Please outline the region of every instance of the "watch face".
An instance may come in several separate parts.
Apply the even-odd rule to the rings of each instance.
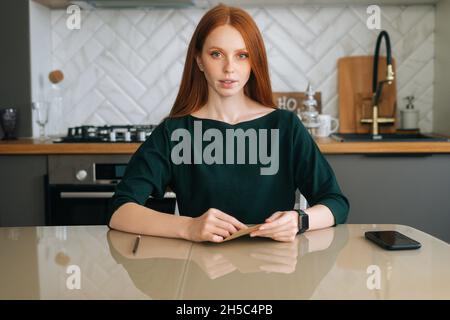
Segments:
[[[309,227],[309,218],[307,214],[302,210],[300,210],[299,213],[299,232],[303,232],[307,230]]]
[[[306,230],[309,228],[309,216],[305,213],[302,217],[302,228]]]

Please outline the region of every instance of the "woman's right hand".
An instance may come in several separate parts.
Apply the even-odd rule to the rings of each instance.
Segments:
[[[239,221],[235,218],[215,208],[210,208],[202,215],[191,220],[188,227],[188,233],[187,238],[192,241],[199,242],[205,241],[216,242],[221,242],[226,238],[239,230],[248,228],[247,226]]]

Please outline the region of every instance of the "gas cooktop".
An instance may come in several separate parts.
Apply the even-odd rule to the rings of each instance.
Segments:
[[[127,143],[134,142],[144,142],[146,139],[152,132],[157,125],[149,124],[151,125],[120,125],[90,126],[86,125],[84,126],[72,127],[68,129],[68,135],[53,141],[56,143],[78,143],[101,142],[106,142],[117,143],[123,142]]]

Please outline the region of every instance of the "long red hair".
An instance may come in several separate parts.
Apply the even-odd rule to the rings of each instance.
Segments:
[[[228,24],[232,26],[238,30],[242,36],[249,54],[249,60],[251,67],[251,73],[248,81],[244,87],[244,94],[263,105],[276,109],[277,107],[273,100],[266,52],[263,39],[259,30],[253,19],[247,12],[242,9],[219,4],[208,11],[201,19],[195,30],[189,45],[178,95],[170,112],[168,118],[180,117],[193,113],[207,103],[208,97],[208,88],[206,79],[204,75],[200,70],[196,62],[196,56],[201,54],[205,40],[209,34],[217,27]]]

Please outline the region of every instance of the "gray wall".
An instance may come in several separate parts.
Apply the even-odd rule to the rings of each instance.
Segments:
[[[29,32],[29,0],[2,0],[0,3],[0,37],[2,45],[0,51],[0,68],[1,72],[0,83],[0,108],[11,107],[19,108],[17,136],[31,136],[32,132],[31,121],[31,109],[30,105],[31,99],[30,49]],[[0,135],[3,138],[3,131]]]

